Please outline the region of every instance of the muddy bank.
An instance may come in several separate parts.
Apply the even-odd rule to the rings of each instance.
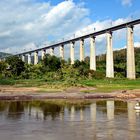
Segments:
[[[133,100],[139,100],[140,102],[140,90],[129,90],[117,91],[110,93],[85,93],[81,91],[88,90],[93,90],[93,92],[95,88],[89,87],[72,87],[65,90],[61,92],[55,92],[51,93],[47,92],[48,93],[43,92],[43,93],[38,92],[38,88],[33,87],[29,88],[21,87],[23,88],[18,88],[7,86],[2,86],[4,87],[0,87],[0,100],[35,100],[52,99],[116,99]]]

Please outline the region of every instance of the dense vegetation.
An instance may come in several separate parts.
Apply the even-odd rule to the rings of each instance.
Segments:
[[[70,65],[70,61],[65,61],[55,56],[51,56],[48,54],[46,54],[45,58],[36,65],[29,65],[16,56],[8,57],[5,62],[0,62],[0,84],[10,84],[9,82],[17,80],[22,80],[27,79],[32,80],[39,80],[39,79],[44,82],[49,83],[51,82],[56,83],[60,82],[67,85],[76,85],[82,81],[86,80],[105,79],[106,61],[105,57],[106,58],[105,54],[98,56],[97,57],[97,70],[96,72],[89,69],[89,57],[85,57],[85,61],[81,62],[78,60],[76,60],[74,65]],[[115,77],[118,78],[125,78],[126,76],[126,50],[125,49],[118,51],[114,51],[114,63]],[[136,69],[137,78],[139,78],[140,76],[140,48],[135,48]]]
[[[126,49],[121,49],[123,50],[114,51],[113,55],[114,57],[114,65],[115,77],[117,77],[121,78],[126,77]],[[136,75],[138,79],[140,76],[140,48],[135,48],[135,55],[136,71]],[[99,56],[97,56],[97,69],[101,69],[99,70],[104,71],[106,66],[105,67],[106,61],[106,56],[107,55],[103,54]]]

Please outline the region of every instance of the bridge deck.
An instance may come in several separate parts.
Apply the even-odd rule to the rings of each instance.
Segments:
[[[140,24],[140,19],[139,19],[125,23],[119,25],[104,29],[104,30],[99,31],[95,32],[85,35],[71,39],[60,42],[50,45],[49,45],[45,47],[30,51],[21,53],[20,54],[16,54],[16,55],[20,55],[25,54],[32,53],[36,51],[41,51],[43,49],[47,49],[53,47],[57,47],[63,44],[64,45],[71,43],[69,42],[74,42],[80,40],[80,39],[84,39],[88,38],[92,36],[96,37],[96,36],[104,34],[107,32],[111,32],[125,28],[129,26],[133,26],[139,24]]]

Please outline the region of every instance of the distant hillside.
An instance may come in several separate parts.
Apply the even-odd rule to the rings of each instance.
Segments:
[[[10,56],[11,54],[0,52],[0,58],[7,56]]]
[[[114,69],[116,73],[119,72],[123,74],[125,77],[126,73],[126,49],[120,49],[122,50],[117,50],[113,52],[114,62]],[[105,71],[106,67],[106,54],[104,54],[96,56],[97,62],[97,68],[103,71]],[[137,77],[140,77],[140,47],[136,47],[135,50],[135,61],[136,71]]]
[[[114,61],[118,61],[117,62],[119,61],[126,62],[126,49],[120,49],[122,50],[117,50],[113,51],[113,55]],[[137,62],[137,59],[140,60],[140,47],[136,47],[135,50],[135,58]],[[102,54],[100,55],[97,56],[97,61],[106,61],[106,54]]]

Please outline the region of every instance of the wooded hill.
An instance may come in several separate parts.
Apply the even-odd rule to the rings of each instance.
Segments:
[[[126,76],[126,49],[120,49],[122,50],[117,50],[113,52],[114,64],[114,69],[117,75],[117,71],[118,72],[120,73],[125,76]],[[106,54],[101,54],[103,55],[100,55],[96,57],[97,61],[97,69],[104,70],[105,72],[106,66]],[[136,71],[137,77],[140,77],[140,48],[136,47],[138,48],[135,48],[135,57]]]
[[[12,54],[0,52],[0,58],[7,56],[10,56]]]

